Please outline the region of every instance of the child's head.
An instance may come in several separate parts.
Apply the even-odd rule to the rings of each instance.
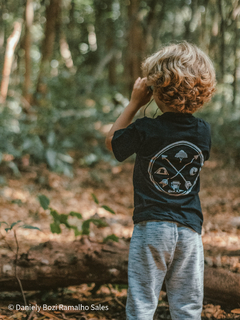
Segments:
[[[197,47],[187,42],[183,42],[178,44],[173,44],[162,48],[162,49],[145,60],[142,65],[144,77],[147,77],[147,86],[153,86],[153,92],[164,105],[171,108],[176,112],[187,113],[193,113],[199,109],[204,103],[209,101],[214,93],[216,84],[214,67],[209,57]]]

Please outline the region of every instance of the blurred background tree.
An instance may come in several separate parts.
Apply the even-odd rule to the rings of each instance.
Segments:
[[[74,161],[83,165],[91,165],[100,160],[115,162],[104,146],[104,134],[126,105],[135,79],[141,75],[141,63],[144,58],[170,42],[186,40],[196,44],[209,54],[214,63],[218,82],[217,93],[209,105],[200,111],[201,116],[212,124],[213,146],[215,152],[226,155],[225,159],[235,163],[240,157],[240,94],[239,90],[240,70],[240,19],[240,0],[60,0],[0,0],[0,68],[1,76],[0,159],[16,171],[25,158],[31,163],[46,162],[51,169],[70,175]],[[150,117],[156,107],[154,105],[147,111]],[[14,45],[9,44],[14,39]]]

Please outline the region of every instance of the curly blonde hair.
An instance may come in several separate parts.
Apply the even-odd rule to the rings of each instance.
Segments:
[[[215,91],[216,82],[215,75],[215,71],[212,63],[209,57],[201,50],[196,46],[185,41],[178,44],[172,44],[163,48],[159,51],[146,59],[142,65],[143,73],[144,77],[147,77],[147,86],[153,86],[153,92],[165,105],[174,109],[174,111],[184,113],[193,113],[205,103],[209,101]]]

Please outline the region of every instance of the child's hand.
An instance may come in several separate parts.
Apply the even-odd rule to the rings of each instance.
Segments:
[[[140,78],[140,77],[135,81],[131,97],[131,99],[128,105],[124,110],[123,112],[116,121],[108,133],[106,139],[106,145],[109,150],[112,150],[112,146],[111,142],[114,134],[117,130],[125,128],[130,124],[136,113],[142,106],[149,102],[150,99],[152,95],[152,92],[149,92],[149,90],[146,84],[146,78]]]
[[[148,103],[152,95],[152,92],[149,91],[147,86],[146,83],[146,78],[141,78],[139,77],[135,82],[133,88],[133,90],[131,96],[131,103],[138,109],[139,109],[143,106]]]

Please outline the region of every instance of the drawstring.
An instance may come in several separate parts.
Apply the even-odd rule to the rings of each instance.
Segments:
[[[159,109],[158,106],[153,116],[154,119]]]
[[[151,103],[154,99],[151,99],[149,103],[147,105],[144,110],[144,117],[145,115],[146,110]]]
[[[152,102],[154,99],[151,99],[150,101],[144,109],[144,116],[146,116],[146,110]],[[153,116],[153,119],[155,117],[157,113],[159,108],[157,106],[157,108]]]

